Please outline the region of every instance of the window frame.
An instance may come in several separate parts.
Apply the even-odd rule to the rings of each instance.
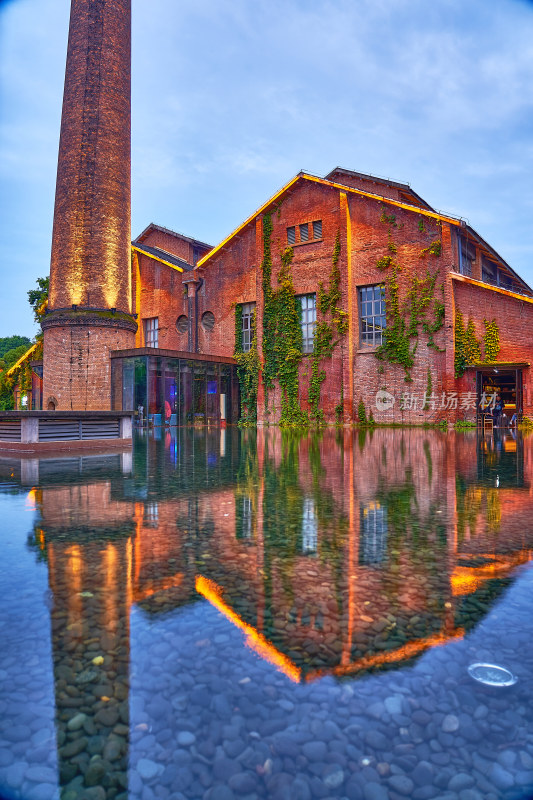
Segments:
[[[314,353],[314,336],[317,319],[317,299],[316,292],[302,295],[297,295],[296,298],[300,304],[300,322],[302,334],[302,354],[307,355]],[[304,309],[304,301],[312,300],[312,306],[307,305]],[[311,311],[313,319],[309,320],[307,316]],[[311,336],[308,335],[311,329]]]
[[[244,353],[250,352],[253,339],[253,329],[252,320],[256,313],[256,301],[249,301],[251,302],[241,304],[241,351]],[[249,322],[248,327],[245,328],[245,319]],[[245,312],[245,309],[249,309],[250,310]]]
[[[318,241],[322,240],[323,236],[323,231],[322,220],[315,220],[311,222],[313,234],[313,239],[314,241]],[[317,228],[316,226],[320,226],[320,235],[318,236],[315,235]]]
[[[471,242],[464,236],[459,234],[458,237],[458,248],[459,270],[459,274],[463,275],[467,277],[472,277],[473,267],[476,260],[476,249],[475,244]]]
[[[358,287],[359,335],[359,348],[368,350],[377,348],[383,345],[383,332],[387,327],[387,321],[385,288],[384,284],[370,284]],[[377,329],[374,322],[372,322],[369,330],[364,330],[364,323],[376,319],[384,320],[383,324]],[[371,303],[372,314],[363,313],[368,303]],[[380,288],[381,292],[380,298],[375,297],[375,290]],[[375,313],[375,308],[374,304],[380,302],[380,307],[378,313]],[[369,300],[365,293],[372,289],[372,296]],[[371,339],[365,338],[371,335]]]
[[[158,317],[154,317],[150,318],[144,318],[143,321],[144,335],[145,347],[157,349],[159,345],[158,337],[159,331]]]

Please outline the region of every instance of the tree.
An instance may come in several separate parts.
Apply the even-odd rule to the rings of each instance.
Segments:
[[[28,296],[29,302],[34,312],[35,321],[40,324],[41,321],[46,311],[49,291],[49,275],[44,278],[37,278],[37,288],[28,291]]]
[[[7,356],[8,352],[17,348],[24,346],[26,350],[30,347],[31,341],[28,337],[22,336],[14,335],[9,337],[0,337],[0,360],[7,360]],[[13,363],[18,359],[15,359],[8,363]]]

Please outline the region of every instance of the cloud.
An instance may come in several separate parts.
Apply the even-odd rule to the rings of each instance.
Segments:
[[[320,175],[337,164],[408,182],[434,206],[466,217],[523,276],[533,281],[533,244],[530,224],[532,193],[530,189],[533,62],[533,4],[518,0],[456,2],[452,0],[257,0],[156,0],[133,3],[133,212],[135,228],[143,229],[150,219],[213,242],[225,235],[303,167]],[[33,236],[19,246],[19,280],[33,283],[38,247],[49,238],[68,19],[67,0],[17,0],[2,6],[2,86],[3,126],[0,130],[0,156],[4,194],[11,199],[1,219],[4,242],[31,207]]]

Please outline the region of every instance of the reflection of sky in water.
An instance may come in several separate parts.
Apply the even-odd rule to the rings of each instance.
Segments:
[[[344,438],[342,449],[332,431],[316,440],[270,433],[247,448],[241,444],[249,433],[215,431],[145,437],[135,452],[133,476],[126,461],[85,461],[66,477],[57,464],[41,463],[42,490],[0,495],[2,569],[0,575],[0,795],[52,800],[58,796],[58,773],[74,799],[95,786],[72,782],[77,762],[97,774],[103,758],[132,796],[148,800],[180,792],[189,800],[246,796],[375,798],[456,796],[459,800],[528,797],[533,793],[533,664],[530,613],[533,570],[528,564],[511,580],[515,567],[530,560],[530,441],[524,447],[432,433],[376,431],[373,437]],[[519,678],[515,688],[488,690],[469,679],[467,665],[479,661],[503,664]],[[83,714],[98,721],[72,724],[81,680],[83,696],[96,695],[94,708],[83,705]],[[70,646],[77,647],[73,692],[61,683]],[[100,668],[91,660],[109,650],[121,656]],[[89,752],[64,753],[85,736]],[[113,695],[115,679],[121,683],[120,716]],[[42,532],[30,548],[28,538],[37,521]],[[124,755],[123,767],[110,756],[115,749]]]
[[[17,764],[43,770],[42,778],[58,781],[55,721],[55,701],[49,606],[53,602],[49,588],[46,562],[36,564],[35,554],[27,547],[28,533],[32,528],[35,513],[31,504],[27,502],[24,495],[10,496],[0,493],[1,544],[0,595],[0,777],[0,797],[13,793],[22,768]],[[9,758],[3,745],[4,734],[8,729],[17,742],[15,759]]]

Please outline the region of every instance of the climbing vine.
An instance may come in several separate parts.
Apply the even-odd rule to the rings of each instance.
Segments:
[[[277,278],[278,288],[272,287],[272,219],[270,213],[263,216],[263,257],[261,265],[263,299],[264,303],[262,348],[264,357],[263,376],[265,391],[265,407],[268,414],[268,393],[277,382],[281,391],[281,407],[280,426],[301,426],[309,423],[309,415],[301,409],[299,401],[299,367],[303,357],[303,338],[301,321],[301,307],[295,294],[291,273],[294,252],[292,247],[286,247],[281,254],[281,266]],[[321,366],[324,359],[331,358],[334,349],[348,328],[348,315],[339,307],[341,299],[339,259],[340,255],[340,235],[337,234],[333,254],[333,261],[328,288],[320,282],[317,295],[317,307],[320,317],[315,324],[308,396],[311,420],[320,423],[325,419],[320,407],[321,386],[327,376]]]
[[[290,269],[294,254],[292,247],[286,247],[281,256],[281,268],[278,275],[278,287],[275,291],[271,286],[272,263],[271,245],[272,227],[271,214],[265,214],[263,218],[263,242],[262,283],[264,303],[263,322],[263,347],[264,363],[263,374],[265,389],[265,403],[268,404],[268,390],[273,388],[275,378],[278,382],[281,390],[281,410],[280,425],[293,426],[306,424],[307,416],[301,409],[299,403],[299,387],[298,370],[303,354],[303,341],[301,323],[301,312],[297,304]]]
[[[442,244],[441,240],[435,240],[427,247],[422,249],[420,253],[420,257],[423,258],[427,255],[432,255],[436,257],[440,257],[442,252]]]
[[[415,275],[410,278],[406,296],[401,299],[398,278],[401,266],[392,256],[387,254],[376,261],[376,269],[387,273],[384,286],[386,301],[387,324],[383,334],[383,342],[376,352],[376,357],[383,361],[400,365],[404,368],[406,382],[412,382],[411,373],[419,341],[420,328],[427,336],[427,346],[441,352],[434,340],[434,334],[443,327],[445,315],[444,286],[440,286],[440,298],[436,287],[439,270],[432,272],[428,266],[425,276],[419,277]],[[389,253],[397,254],[397,248],[392,239],[392,228],[397,226],[396,217],[382,208],[380,219],[382,223],[389,225],[388,240]],[[420,256],[424,257],[429,254],[435,257],[441,257],[442,248],[440,240],[435,240],[429,247],[422,249]]]
[[[500,349],[499,329],[495,320],[489,321],[484,319],[485,333],[483,338],[484,350],[484,355],[482,359],[481,346],[476,336],[474,322],[470,319],[465,330],[463,315],[460,311],[456,311],[455,320],[455,353],[454,362],[456,378],[462,377],[467,367],[480,362],[491,363],[497,360]]]
[[[432,274],[428,268],[426,275],[422,277],[412,276],[405,300],[401,301],[398,280],[399,267],[395,264],[390,271],[385,283],[385,288],[387,303],[387,326],[383,332],[384,341],[376,352],[376,357],[387,362],[400,365],[404,368],[406,383],[411,381],[411,373],[419,341],[419,327],[428,335],[427,346],[440,351],[434,340],[434,334],[443,327],[445,310],[444,301],[435,296],[438,269]]]
[[[484,337],[485,362],[495,362],[500,351],[500,344],[499,329],[495,320],[489,321],[484,319],[485,332]]]
[[[348,327],[348,314],[338,307],[341,299],[339,259],[341,250],[340,241],[340,233],[337,231],[332,260],[332,268],[329,279],[329,286],[326,291],[322,283],[319,284],[318,295],[318,310],[324,318],[316,322],[314,334],[313,349],[311,356],[311,376],[308,397],[311,408],[311,418],[318,423],[323,422],[325,416],[319,406],[321,393],[321,387],[326,377],[325,371],[320,368],[323,360],[332,356],[334,350],[340,339],[335,339],[335,333],[340,337],[346,334]],[[325,319],[329,313],[331,322]]]
[[[260,363],[257,348],[256,323],[256,315],[254,311],[251,323],[251,345],[249,351],[244,352],[242,342],[242,304],[237,304],[235,308],[235,349],[234,356],[237,362],[237,370],[241,399],[241,417],[238,423],[243,426],[255,425],[257,420],[257,401]]]
[[[465,330],[463,317],[461,311],[456,311],[455,320],[455,354],[454,358],[455,376],[457,378],[461,377],[468,366],[481,361],[481,352],[480,345],[475,335],[474,321],[470,320]]]

